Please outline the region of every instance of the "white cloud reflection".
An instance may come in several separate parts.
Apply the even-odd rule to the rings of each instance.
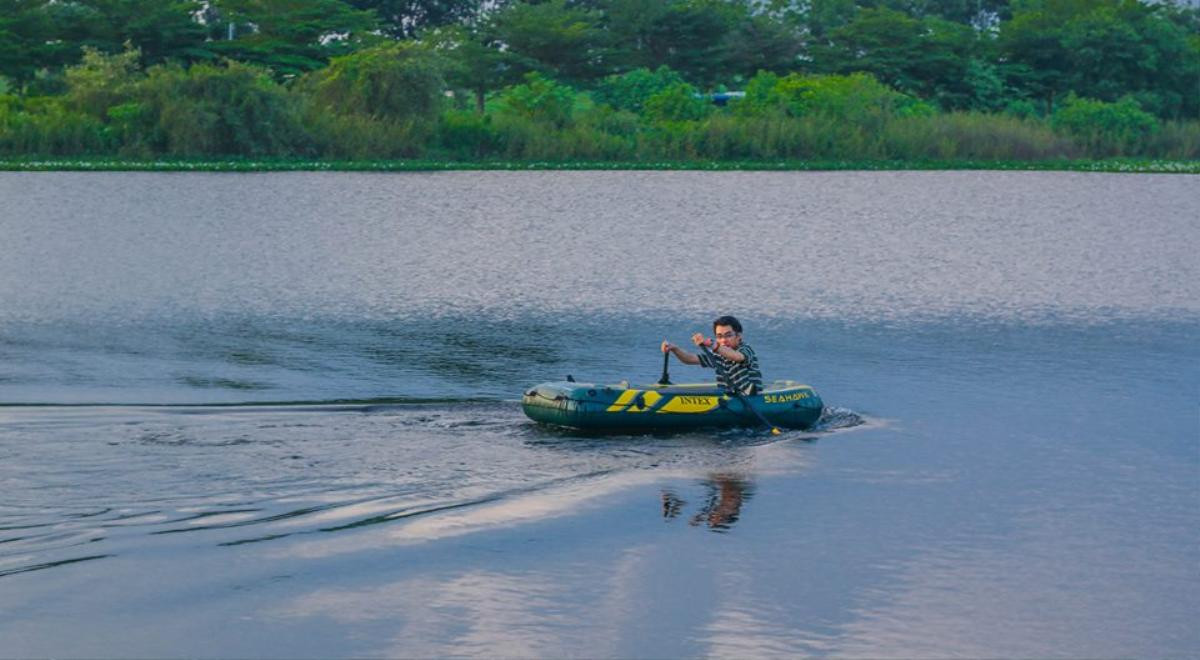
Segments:
[[[267,613],[270,618],[285,619],[325,617],[360,631],[378,631],[379,644],[369,643],[366,655],[385,657],[619,657],[619,644],[639,598],[646,568],[642,554],[635,547],[614,558],[606,580],[594,581],[594,568],[582,570],[567,564],[534,573],[475,569],[442,577],[424,576],[366,588],[325,588],[304,595],[288,605]]]

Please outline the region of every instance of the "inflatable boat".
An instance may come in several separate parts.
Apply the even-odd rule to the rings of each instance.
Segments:
[[[775,381],[755,395],[739,396],[726,394],[714,383],[686,384],[660,384],[632,386],[627,382],[605,385],[567,381],[542,383],[525,392],[521,402],[525,414],[537,422],[580,430],[670,430],[712,427],[753,427],[771,425],[794,429],[808,429],[820,418],[824,404],[812,387],[792,381]]]

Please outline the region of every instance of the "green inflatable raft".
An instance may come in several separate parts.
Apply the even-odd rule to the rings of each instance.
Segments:
[[[669,430],[711,427],[749,427],[764,426],[764,420],[775,426],[794,429],[809,429],[821,416],[824,404],[812,387],[792,381],[776,381],[756,395],[738,397],[724,393],[715,383],[687,384],[660,384],[633,386],[626,382],[608,385],[562,381],[539,384],[525,392],[522,401],[524,413],[536,422],[582,430]]]

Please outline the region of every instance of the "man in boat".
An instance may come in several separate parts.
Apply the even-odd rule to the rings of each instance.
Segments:
[[[715,369],[718,385],[728,392],[752,395],[762,391],[762,377],[754,351],[742,339],[742,325],[735,317],[726,315],[718,318],[713,322],[714,339],[704,337],[703,333],[695,333],[692,338],[693,343],[700,349],[700,353],[692,353],[664,340],[661,347],[663,353],[672,352],[681,363]]]

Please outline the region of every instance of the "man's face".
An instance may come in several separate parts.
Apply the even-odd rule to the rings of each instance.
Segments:
[[[736,333],[731,326],[725,325],[717,325],[714,329],[715,337],[718,344],[733,350],[736,350],[740,344],[740,334]]]

